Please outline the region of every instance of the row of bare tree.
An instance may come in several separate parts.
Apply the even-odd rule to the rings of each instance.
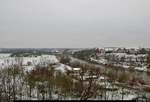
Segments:
[[[17,64],[9,66],[0,69],[0,99],[3,100],[27,100],[36,99],[40,100],[67,99],[72,98],[83,100],[87,100],[91,98],[95,98],[102,95],[101,99],[103,99],[107,100],[109,96],[110,95],[107,95],[108,90],[106,89],[108,81],[113,85],[112,83],[116,83],[114,82],[117,81],[123,83],[127,83],[129,80],[129,75],[123,71],[121,74],[117,74],[117,70],[107,70],[109,69],[101,70],[100,68],[96,68],[95,66],[91,64],[76,63],[70,64],[72,63],[68,63],[68,60],[61,60],[64,64],[68,64],[73,67],[77,67],[81,68],[80,72],[79,73],[79,79],[76,79],[71,76],[72,75],[70,74],[74,72],[63,73],[55,69],[51,63],[49,66],[45,67],[39,65],[37,66],[32,70],[28,72],[25,72],[25,70],[21,63],[21,60],[17,59],[15,60],[19,62]],[[104,88],[100,85],[99,84],[99,83],[103,83],[97,79],[101,76],[104,76]],[[122,88],[122,97],[120,98],[124,99],[124,88]],[[84,76],[89,76],[88,80],[84,80]],[[92,76],[97,76],[97,78],[93,78]],[[115,96],[112,96],[112,100],[113,98]]]

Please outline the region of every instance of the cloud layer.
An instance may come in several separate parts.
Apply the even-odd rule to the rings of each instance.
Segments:
[[[68,48],[77,47],[92,47],[115,46],[136,47],[140,46],[145,47],[150,47],[150,39],[149,41],[150,35],[150,1],[148,0],[0,0],[0,47],[35,47],[41,48],[45,47],[49,48],[53,47],[57,48],[58,47],[70,47]]]

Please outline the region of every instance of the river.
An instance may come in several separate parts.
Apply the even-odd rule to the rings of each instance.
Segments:
[[[148,84],[150,84],[150,75],[146,72],[141,72],[136,70],[132,71],[132,72],[127,69],[117,68],[118,69],[118,73],[122,71],[122,70],[126,70],[124,71],[128,72],[133,75],[137,78],[139,78],[143,80]],[[88,62],[87,61],[76,58],[75,58],[71,56],[70,57],[72,62],[76,62],[77,61],[81,63],[90,63]],[[109,67],[102,65],[96,64],[92,64],[96,66],[95,67],[103,69],[107,68],[111,68],[114,69],[114,67]]]

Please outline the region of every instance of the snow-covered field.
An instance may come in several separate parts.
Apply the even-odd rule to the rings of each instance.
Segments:
[[[0,58],[6,58],[10,56],[12,54],[10,53],[0,53]]]
[[[35,57],[10,57],[10,54],[0,54],[0,67],[2,68],[10,66],[16,64],[22,64],[22,66],[26,66],[25,68],[29,69],[30,71],[30,68],[35,66],[36,65],[45,65],[50,64],[57,63],[59,62],[57,58],[55,57],[57,56],[51,55],[43,55]]]

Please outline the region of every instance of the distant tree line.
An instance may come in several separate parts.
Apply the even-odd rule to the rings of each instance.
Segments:
[[[25,52],[16,52],[14,53],[13,53],[9,56],[12,57],[26,57],[37,56],[41,56],[43,54],[39,52],[34,53],[34,52],[27,53]]]

